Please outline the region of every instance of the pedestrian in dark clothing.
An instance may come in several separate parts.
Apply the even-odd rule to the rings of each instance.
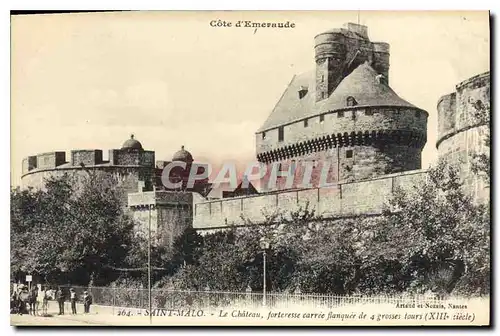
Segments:
[[[20,315],[27,314],[29,313],[28,308],[28,304],[30,295],[28,291],[28,288],[24,286],[20,286],[20,291],[18,295],[18,312]]]
[[[89,313],[90,306],[92,303],[92,296],[86,291],[84,291],[83,301],[84,305],[84,313]]]
[[[32,315],[36,315],[36,304],[38,293],[38,288],[35,286],[34,285],[29,294],[28,302],[29,304],[29,314]]]
[[[77,298],[75,290],[72,287],[70,290],[70,298],[71,304],[72,314],[77,314],[76,307]]]
[[[61,288],[59,286],[58,289],[56,292],[56,300],[58,301],[59,307],[59,314],[57,315],[64,315],[64,307],[65,295]]]

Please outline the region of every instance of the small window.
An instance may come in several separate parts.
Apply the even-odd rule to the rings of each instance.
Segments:
[[[356,106],[357,104],[356,99],[355,101],[354,97],[350,96],[348,97],[347,97],[346,101],[346,105],[349,106]]]
[[[280,142],[284,140],[284,127],[282,126],[283,127],[279,127],[278,130],[278,141],[280,141]]]
[[[305,119],[304,122],[304,127],[308,127],[308,119]]]
[[[373,115],[373,111],[371,109],[367,109],[366,111],[365,109],[365,115],[369,116]]]
[[[324,122],[324,114],[321,114],[319,117],[319,119],[320,123]]]
[[[339,118],[343,118],[344,116],[344,111],[338,111],[337,114],[338,119]]]
[[[322,74],[321,77],[321,83],[325,82],[324,81],[324,74]]]
[[[263,140],[266,139],[266,132],[262,132],[262,138]]]
[[[346,158],[352,158],[353,156],[353,150],[347,150],[346,153]]]
[[[420,111],[417,110],[415,113],[415,116],[418,118],[420,118],[420,113],[421,115]]]

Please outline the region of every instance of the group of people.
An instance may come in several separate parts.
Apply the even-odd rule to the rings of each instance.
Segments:
[[[42,315],[46,315],[48,310],[49,300],[55,299],[58,303],[59,311],[58,315],[64,315],[64,309],[66,298],[66,292],[60,287],[56,290],[34,286],[30,289],[21,283],[15,290],[14,288],[11,298],[11,313],[37,315],[39,315],[40,305],[42,311]],[[76,291],[72,288],[69,289],[69,300],[71,303],[72,314],[77,314],[76,304],[79,300]],[[92,296],[86,291],[84,290],[82,300],[84,307],[84,313],[89,313],[92,302]]]
[[[17,288],[13,290],[11,297],[11,313],[37,315],[39,315],[40,306],[41,306],[42,314],[47,314],[48,305],[48,301],[54,296],[51,290],[47,288],[41,289],[35,286],[30,289],[26,286],[21,283]]]

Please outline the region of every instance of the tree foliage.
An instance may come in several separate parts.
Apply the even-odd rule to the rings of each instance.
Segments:
[[[15,189],[11,191],[11,272],[18,275],[28,273],[40,275],[47,281],[52,282],[82,284],[92,282],[97,285],[108,282],[113,275],[112,267],[122,263],[131,245],[133,230],[133,222],[124,212],[119,193],[115,187],[116,183],[106,174],[90,174],[77,184],[72,177],[65,175],[60,178],[51,178],[47,180],[45,190],[25,190]]]
[[[263,275],[262,251],[258,241],[266,236],[272,244],[267,253],[266,279],[268,291],[294,291],[343,294],[358,293],[371,294],[432,291],[444,294],[453,292],[468,295],[489,293],[490,264],[489,260],[490,238],[490,222],[488,206],[475,204],[464,191],[457,169],[441,162],[430,170],[425,181],[409,189],[398,189],[381,216],[333,220],[322,219],[307,205],[285,216],[275,213],[266,215],[265,225],[257,225],[246,219],[247,227],[220,231],[203,236],[203,242],[196,247],[197,262],[188,264],[168,280],[172,287],[196,290],[206,289],[243,291],[249,286],[256,291],[262,291]]]

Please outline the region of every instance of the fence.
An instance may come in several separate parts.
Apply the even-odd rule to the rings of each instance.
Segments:
[[[291,308],[295,306],[306,306],[318,308],[329,308],[344,307],[352,305],[367,305],[371,304],[382,305],[387,304],[394,305],[399,304],[410,305],[414,303],[427,303],[435,306],[448,300],[442,297],[417,295],[413,296],[390,296],[386,295],[368,296],[356,295],[344,296],[324,294],[282,293],[266,293],[266,305],[270,308]],[[222,308],[226,307],[235,308],[257,308],[263,306],[263,292],[233,292],[211,291],[190,291],[159,289],[152,289],[152,308],[181,309]],[[86,289],[93,296],[93,304],[116,307],[148,309],[149,305],[149,297],[147,288],[142,289],[115,287],[93,287],[89,288],[85,287],[72,286],[80,299]],[[69,291],[69,286],[61,286],[62,291]]]

